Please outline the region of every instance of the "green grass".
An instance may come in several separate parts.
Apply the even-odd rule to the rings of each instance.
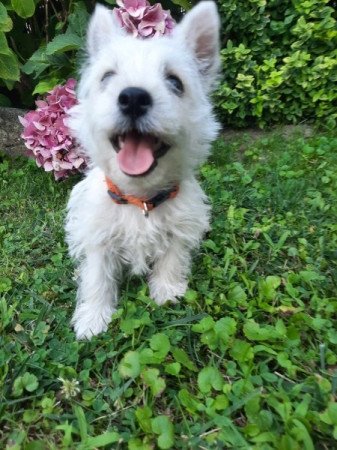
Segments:
[[[0,159],[0,246],[0,448],[37,450],[44,449],[92,449],[97,448],[130,449],[257,449],[303,450],[337,448],[337,321],[337,137],[319,134],[309,139],[297,134],[286,137],[274,132],[253,142],[248,136],[233,138],[230,143],[217,142],[211,159],[201,170],[202,183],[213,204],[212,228],[195,257],[189,292],[179,305],[158,308],[149,298],[146,283],[141,279],[125,279],[120,308],[107,332],[89,342],[77,342],[69,325],[75,298],[72,264],[67,255],[63,231],[64,207],[74,179],[60,184],[25,160]]]

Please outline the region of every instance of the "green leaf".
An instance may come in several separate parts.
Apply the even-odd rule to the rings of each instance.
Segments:
[[[20,77],[19,66],[18,60],[15,54],[11,51],[10,54],[4,55],[5,54],[0,54],[0,78],[7,80],[19,81]]]
[[[277,352],[271,348],[266,345],[260,344],[257,345],[253,347],[254,353],[264,352],[273,355],[277,355]]]
[[[280,365],[282,367],[286,369],[287,371],[291,376],[295,376],[297,368],[295,365],[293,365],[286,352],[279,352],[277,356],[277,361]]]
[[[13,23],[10,17],[8,16],[6,8],[3,4],[4,3],[0,2],[0,32],[7,32],[11,30],[13,26]]]
[[[255,422],[256,417],[260,409],[260,403],[261,399],[259,395],[255,395],[257,396],[252,397],[248,400],[247,401],[244,407],[247,417],[251,422],[253,421]]]
[[[167,416],[161,415],[151,420],[151,424],[153,433],[159,435],[158,440],[157,440],[159,448],[164,450],[172,447],[174,443],[174,429],[173,425],[170,420]]]
[[[52,90],[56,85],[60,83],[60,80],[57,78],[52,77],[52,78],[45,80],[41,80],[36,86],[32,94],[34,95],[37,94],[43,94],[48,92]]]
[[[76,416],[80,433],[81,440],[83,441],[87,438],[88,432],[87,427],[87,423],[85,415],[82,407],[78,405],[75,405],[74,408],[74,412]]]
[[[131,438],[128,442],[128,450],[153,450],[153,445],[145,443],[141,439],[137,438]],[[113,3],[111,2],[106,0],[106,3]],[[144,441],[146,439],[145,437]]]
[[[83,41],[78,35],[71,33],[67,33],[65,34],[57,35],[52,41],[47,44],[46,51],[46,55],[53,55],[59,53],[63,53],[72,50],[77,50],[83,45]]]
[[[219,410],[225,410],[229,405],[229,401],[226,395],[222,394],[215,396],[214,404],[213,405],[214,409]]]
[[[12,282],[10,278],[6,277],[1,277],[0,280],[0,293],[4,293],[10,291],[12,287]]]
[[[192,327],[192,330],[196,332],[202,333],[201,342],[207,345],[211,350],[216,350],[219,346],[222,351],[229,346],[231,336],[236,333],[236,321],[232,318],[226,317],[221,319],[216,322],[209,316],[204,318],[197,324]]]
[[[33,15],[35,11],[35,5],[34,0],[11,0],[11,4],[13,8],[18,15],[23,18],[30,18],[28,17],[34,16]]]
[[[246,302],[247,296],[247,295],[242,287],[238,284],[229,291],[227,295],[228,295],[228,300],[231,302],[239,304],[243,304]]]
[[[180,372],[181,368],[181,364],[177,362],[175,362],[173,363],[167,364],[165,367],[165,371],[166,373],[174,376],[178,376]]]
[[[42,45],[39,49],[35,51],[22,67],[21,70],[25,73],[29,75],[33,74],[35,71],[35,77],[36,77],[40,76],[43,71],[47,69],[50,65],[50,62],[47,55],[46,54],[46,49],[45,45]]]
[[[334,425],[337,426],[337,403],[331,402],[330,403],[329,401],[327,410],[322,413],[319,415],[321,420],[325,423],[330,425]]]
[[[125,355],[121,361],[118,368],[120,375],[124,378],[136,378],[140,373],[141,369],[139,353],[136,351],[130,351],[125,354]]]
[[[297,405],[295,412],[295,415],[300,417],[303,418],[306,416],[309,408],[309,406],[312,400],[312,399],[309,393],[305,394],[303,399],[301,403]]]
[[[151,349],[155,351],[155,356],[159,357],[162,361],[165,358],[170,349],[170,342],[168,338],[165,334],[159,333],[154,335],[153,335],[151,339],[150,340],[150,345]]]
[[[191,4],[189,0],[172,0],[173,3],[177,5],[182,7],[183,9],[188,10],[190,9],[192,5]]]
[[[83,1],[75,2],[74,8],[74,12],[69,15],[68,20],[69,25],[67,31],[75,34],[81,37],[83,37],[86,35],[87,27],[90,16]]]
[[[34,330],[30,335],[31,338],[35,345],[42,345],[46,338],[50,327],[45,321],[39,321]]]
[[[301,421],[297,419],[293,419],[292,422],[295,426],[291,431],[292,435],[296,438],[296,441],[302,441],[304,445],[305,450],[315,450],[315,448],[307,428],[306,427]]]
[[[252,361],[254,358],[254,352],[252,347],[251,344],[245,341],[237,339],[238,340],[235,340],[231,348],[230,353],[233,358],[237,361],[239,362]]]
[[[185,367],[192,371],[196,371],[198,370],[195,365],[189,358],[187,354],[184,350],[177,347],[176,347],[171,350],[172,354],[176,361],[177,362],[178,362]]]
[[[143,326],[143,325],[147,325],[151,324],[151,320],[148,311],[144,311],[141,316],[137,318],[135,317],[128,317],[122,320],[121,319],[120,327],[122,331],[126,334],[130,335],[133,334],[134,330],[139,328]]]
[[[319,281],[324,280],[324,277],[318,274],[317,272],[307,270],[305,271],[300,271],[299,274],[304,281],[308,283],[309,283],[312,281]]]
[[[23,421],[26,423],[32,423],[38,420],[39,416],[39,411],[37,410],[28,409],[27,411],[26,409],[23,415]]]
[[[142,372],[141,376],[145,384],[150,387],[151,391],[154,396],[157,396],[163,392],[166,386],[165,380],[161,377],[159,377],[159,370],[155,368],[147,368],[142,371]]]
[[[212,317],[208,316],[206,317],[205,317],[198,323],[193,325],[192,327],[192,331],[199,333],[203,333],[210,330],[213,330],[215,323]]]
[[[17,57],[13,51],[8,47],[7,41],[4,33],[0,31],[0,78],[8,80],[18,81],[20,77],[19,68],[19,63]]]
[[[88,437],[85,442],[84,445],[79,447],[79,450],[91,450],[95,448],[104,447],[115,443],[119,441],[120,439],[120,435],[116,432],[107,432],[98,436],[92,437]]]
[[[237,326],[235,319],[228,317],[224,317],[216,322],[214,327],[214,331],[215,331],[219,339],[223,341],[223,343],[227,343],[231,336],[235,334]]]
[[[260,443],[271,442],[275,444],[279,441],[278,440],[277,435],[272,432],[267,431],[269,432],[264,432],[257,435],[256,437],[252,438],[252,441],[256,443]],[[258,448],[262,448],[260,447],[255,447]],[[282,448],[280,447],[275,447],[278,448]],[[290,450],[291,450],[291,448],[287,449]]]
[[[273,397],[269,397],[267,401],[269,405],[273,407],[275,410],[280,416],[284,422],[285,423],[287,422],[291,414],[292,406],[289,400],[288,399],[281,402],[277,398]]]
[[[38,381],[36,376],[35,375],[28,372],[27,372],[23,375],[22,380],[22,384],[25,389],[29,392],[32,392],[37,389],[38,385]]]
[[[218,391],[222,389],[224,383],[223,378],[221,374],[217,368],[210,366],[203,368],[200,372],[198,376],[198,384],[199,388],[202,393],[206,394],[210,392],[212,388]]]
[[[25,446],[25,450],[45,450],[46,446],[46,442],[39,440],[35,440],[28,442]],[[15,447],[13,448],[18,448],[16,447]]]
[[[178,394],[178,397],[182,405],[186,408],[188,412],[193,414],[194,413],[203,406],[201,402],[200,402],[186,389],[181,389]]]
[[[135,414],[138,422],[142,430],[146,433],[150,433],[151,431],[151,423],[152,411],[150,407],[146,406],[142,407],[140,407],[136,409]]]
[[[262,299],[263,298],[264,298],[268,300],[273,300],[276,294],[276,289],[280,286],[281,282],[281,278],[277,276],[267,276],[265,280],[260,280],[258,285],[259,287],[259,293]]]
[[[156,356],[155,352],[153,352],[153,350],[149,348],[143,348],[139,353],[141,366],[142,365],[154,364],[158,364],[162,362],[162,358]]]
[[[29,392],[32,392],[37,389],[38,385],[38,381],[36,376],[35,375],[28,372],[25,372],[23,376],[19,376],[19,377],[15,379],[13,386],[13,395],[16,397],[20,397],[24,390],[25,390]]]
[[[269,340],[273,341],[279,339],[286,339],[286,333],[281,326],[276,325],[275,327],[269,325],[263,326],[253,320],[247,320],[243,328],[244,333],[247,338],[251,340],[264,341]]]

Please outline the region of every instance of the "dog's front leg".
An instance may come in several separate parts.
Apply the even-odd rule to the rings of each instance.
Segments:
[[[117,303],[118,289],[117,280],[120,267],[117,259],[110,255],[102,248],[88,251],[85,258],[82,262],[80,267],[79,284],[77,299],[77,305],[72,320],[77,339],[89,339],[93,336],[107,330],[108,326]]]
[[[149,279],[150,295],[158,305],[161,305],[168,301],[176,302],[178,297],[184,296],[187,288],[187,280],[190,270],[190,249],[180,241],[174,241],[169,249],[155,261],[153,269]]]

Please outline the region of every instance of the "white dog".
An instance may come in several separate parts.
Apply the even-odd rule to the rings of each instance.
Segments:
[[[198,246],[209,225],[209,208],[206,197],[195,177],[195,170],[208,154],[211,141],[215,139],[218,129],[208,97],[216,78],[219,66],[219,20],[214,1],[203,1],[193,8],[176,27],[171,35],[140,40],[125,34],[109,10],[102,6],[97,6],[88,28],[88,60],[83,72],[78,94],[79,104],[72,109],[70,125],[76,137],[88,154],[93,164],[85,179],[75,186],[69,199],[66,232],[70,253],[79,263],[79,283],[77,305],[72,321],[78,339],[91,337],[107,329],[118,300],[118,283],[126,266],[135,274],[149,273],[150,296],[160,305],[169,300],[174,302],[186,292],[191,251]]]

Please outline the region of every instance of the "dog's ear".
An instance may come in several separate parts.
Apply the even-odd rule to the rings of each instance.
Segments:
[[[219,42],[220,20],[217,10],[216,5],[214,1],[202,1],[186,14],[182,21],[177,27],[177,32],[191,49],[195,56],[198,63],[200,72],[205,78],[210,87],[216,79],[220,67],[219,48]]]
[[[123,31],[114,16],[112,11],[102,5],[97,4],[95,8],[94,12],[90,20],[87,33],[87,50],[90,56],[94,56],[111,38],[112,40],[114,36],[123,34]]]

